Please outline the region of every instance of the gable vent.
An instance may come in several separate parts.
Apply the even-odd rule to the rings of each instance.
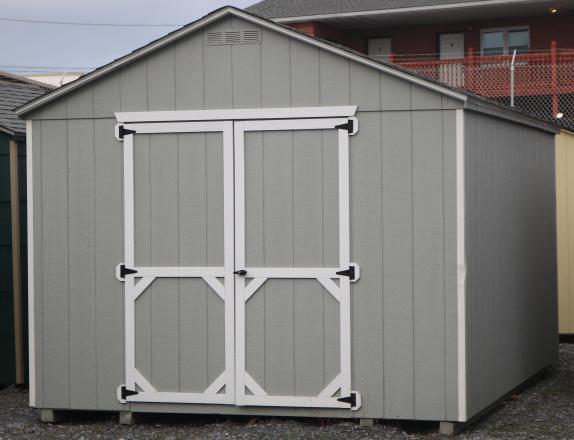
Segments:
[[[233,31],[216,31],[206,32],[205,37],[205,45],[221,45],[244,44],[261,44],[261,30],[235,30]]]

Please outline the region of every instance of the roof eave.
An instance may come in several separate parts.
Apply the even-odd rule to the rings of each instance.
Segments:
[[[341,12],[321,14],[312,14],[299,16],[279,17],[269,17],[269,19],[279,23],[294,23],[319,20],[342,18],[357,18],[366,17],[374,15],[388,15],[432,11],[436,11],[469,8],[495,4],[523,3],[530,0],[481,0],[483,1],[452,3],[448,4],[411,7],[407,7],[346,12]]]
[[[11,136],[15,136],[17,133],[14,131],[3,126],[0,126],[0,132],[7,134]]]
[[[516,110],[492,103],[474,98],[471,98],[466,101],[464,106],[465,110],[472,111],[496,117],[510,121],[555,134],[560,133],[561,129],[559,126],[530,115],[521,112]]]
[[[48,91],[56,88],[56,87],[49,84],[38,81],[19,75],[18,75],[3,71],[0,71],[0,77],[4,77],[16,80],[25,83],[42,87],[46,89]]]

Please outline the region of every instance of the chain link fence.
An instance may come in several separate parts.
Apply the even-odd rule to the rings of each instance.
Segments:
[[[552,50],[511,56],[473,56],[471,52],[468,57],[456,59],[410,59],[392,56],[390,61],[414,71],[423,76],[446,83],[454,87],[469,91],[509,106],[514,106],[540,118],[557,123],[564,128],[574,131],[574,50],[562,50],[554,48]]]

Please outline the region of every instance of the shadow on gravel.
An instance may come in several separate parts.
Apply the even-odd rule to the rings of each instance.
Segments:
[[[310,438],[315,440],[348,439],[438,439],[438,423],[385,421],[378,423],[372,428],[360,427],[356,421],[335,419],[279,418],[209,415],[205,416],[169,414],[142,414],[135,426],[119,425],[117,412],[95,412],[87,411],[71,412],[65,421],[58,424],[41,424],[37,411],[29,407],[27,390],[9,387],[0,390],[0,439],[39,439],[46,440],[68,438],[79,440],[104,439],[142,440],[147,439],[260,439],[264,438],[289,440]],[[560,360],[549,370],[547,375],[520,393],[511,396],[457,438],[474,440],[495,439],[574,439],[574,344],[562,344],[560,348]]]

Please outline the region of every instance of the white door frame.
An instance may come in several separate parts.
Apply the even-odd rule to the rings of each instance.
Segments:
[[[236,289],[236,332],[236,405],[295,407],[312,407],[358,409],[360,405],[360,395],[351,390],[351,343],[350,276],[339,274],[351,268],[350,253],[349,193],[349,136],[357,132],[358,126],[356,118],[322,118],[320,119],[295,119],[240,121],[234,122],[235,158],[235,259],[237,269],[244,272],[236,275],[235,283]],[[289,130],[324,130],[338,128],[339,184],[339,267],[327,268],[302,268],[246,267],[245,262],[245,149],[244,140],[246,132]],[[269,278],[316,279],[328,291],[339,304],[340,316],[340,373],[316,396],[286,396],[268,395],[246,370],[245,361],[245,316],[246,302]],[[358,266],[353,264],[353,270],[357,271],[354,281],[358,280]],[[342,400],[333,396],[339,391]],[[248,395],[245,391],[246,386],[252,394]],[[339,286],[332,280],[339,279]],[[248,284],[245,279],[252,279]]]
[[[116,275],[125,286],[125,385],[118,387],[118,399],[122,402],[155,402],[233,404],[235,399],[234,384],[234,282],[233,269],[234,265],[233,190],[233,123],[229,121],[212,121],[210,122],[191,122],[128,124],[116,126],[116,136],[123,141],[124,179],[124,262],[117,266]],[[224,221],[224,267],[148,267],[135,266],[134,205],[134,134],[169,133],[209,133],[221,132],[223,136]],[[194,392],[159,392],[137,369],[135,363],[135,301],[155,279],[164,278],[202,278],[224,302],[225,348],[225,369],[202,393]],[[224,278],[223,285],[217,278]],[[224,392],[218,393],[224,388]]]
[[[361,406],[359,393],[351,391],[351,347],[350,282],[359,279],[359,266],[350,262],[349,195],[349,136],[357,133],[356,106],[272,109],[245,109],[117,113],[116,139],[123,141],[124,175],[124,262],[117,265],[116,275],[125,285],[125,384],[118,387],[118,401],[123,402],[152,402],[314,407],[357,409]],[[245,258],[244,165],[244,134],[251,131],[294,130],[319,130],[338,129],[339,173],[340,255],[339,268],[249,268],[246,276],[234,275],[235,270],[243,267]],[[200,133],[219,132],[223,133],[224,215],[224,267],[136,267],[134,248],[134,135],[158,133]],[[317,279],[340,305],[341,371],[318,396],[270,396],[245,372],[245,303],[268,278],[300,278]],[[135,363],[135,301],[155,279],[162,278],[202,278],[225,302],[225,371],[201,393],[173,392],[158,391],[137,369]],[[253,395],[245,395],[245,385],[249,388]],[[245,278],[254,278],[246,287]],[[224,277],[223,286],[217,278]],[[339,390],[341,398],[333,397]],[[332,280],[339,278],[339,286]]]

